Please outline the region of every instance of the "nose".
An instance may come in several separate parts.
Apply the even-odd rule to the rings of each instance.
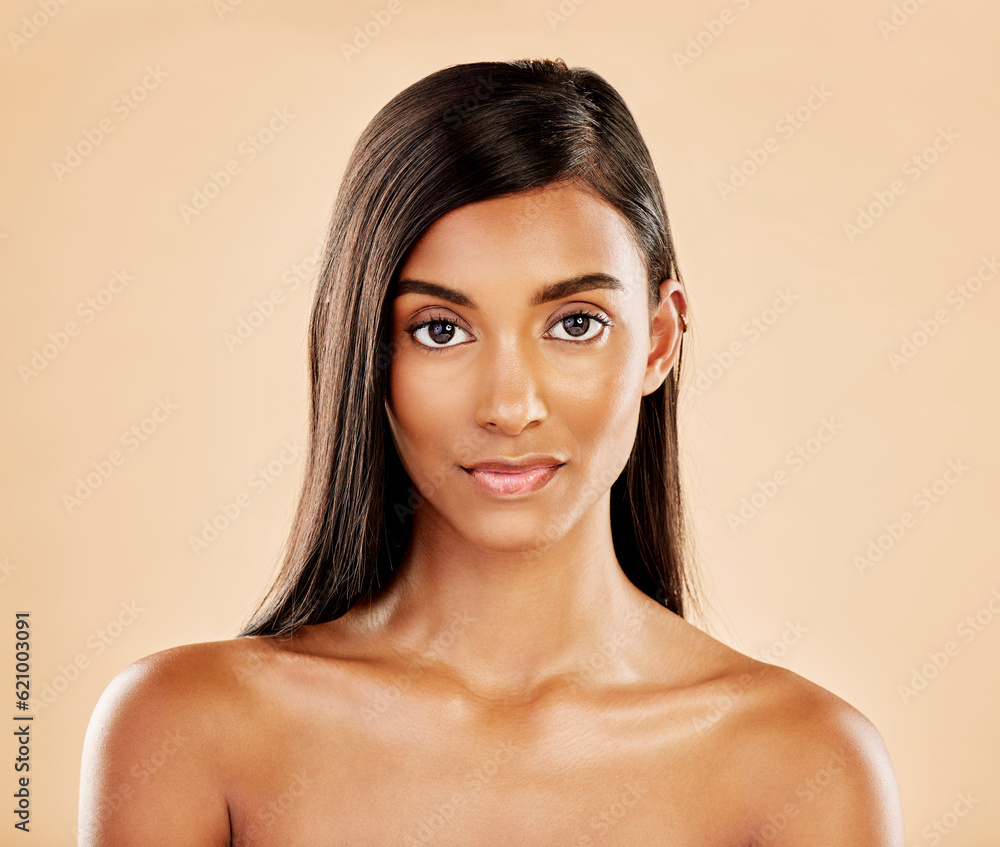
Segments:
[[[491,354],[482,356],[484,369],[479,378],[475,418],[478,425],[485,428],[496,428],[508,435],[515,435],[527,427],[543,420],[548,415],[544,395],[544,377],[537,361],[513,345],[504,345]]]

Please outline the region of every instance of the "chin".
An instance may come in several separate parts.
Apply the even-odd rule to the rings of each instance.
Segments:
[[[558,522],[549,518],[543,519],[542,513],[536,513],[538,520],[532,520],[523,514],[512,510],[504,514],[483,515],[474,525],[470,525],[468,510],[463,515],[464,520],[456,524],[456,528],[460,534],[477,547],[502,553],[518,553],[541,551],[560,539],[566,530]]]

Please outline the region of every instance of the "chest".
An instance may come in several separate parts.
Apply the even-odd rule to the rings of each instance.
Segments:
[[[443,704],[438,709],[416,714],[405,709],[376,721],[349,722],[336,718],[289,721],[258,733],[253,761],[243,767],[233,814],[234,843],[242,847],[273,845],[384,847],[391,844],[444,847],[532,845],[571,847],[666,845],[673,847],[742,847],[738,837],[739,788],[690,736],[658,732],[657,721],[616,719],[614,712],[550,714],[545,718],[474,721],[457,717]]]

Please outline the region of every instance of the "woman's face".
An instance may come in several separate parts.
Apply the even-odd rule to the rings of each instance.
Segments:
[[[651,316],[644,260],[630,238],[628,222],[611,205],[578,183],[560,183],[459,207],[436,220],[414,246],[401,269],[392,314],[388,418],[400,459],[423,499],[420,518],[481,547],[506,551],[537,549],[561,537],[605,495],[626,464],[635,439],[641,397],[659,388],[674,360],[679,342],[676,312],[684,310],[684,295],[675,281],[661,284],[662,306]],[[472,467],[491,462],[524,464],[523,473],[504,473]]]

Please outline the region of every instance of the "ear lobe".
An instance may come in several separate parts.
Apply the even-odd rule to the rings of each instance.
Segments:
[[[660,283],[660,303],[652,317],[650,333],[650,351],[648,357],[642,392],[644,396],[654,392],[662,385],[674,364],[679,353],[683,334],[686,328],[686,318],[681,318],[686,314],[687,308],[686,297],[682,286],[676,280],[666,279]]]

